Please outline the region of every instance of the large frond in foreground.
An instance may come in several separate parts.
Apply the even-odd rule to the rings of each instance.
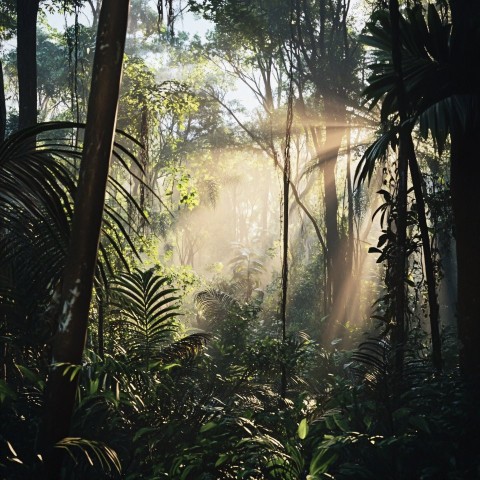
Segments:
[[[68,122],[51,122],[42,124],[14,133],[0,145],[0,270],[7,273],[0,276],[0,305],[7,305],[11,314],[8,318],[17,320],[21,316],[30,328],[50,303],[53,292],[62,274],[67,249],[82,148],[74,142],[75,136],[81,133],[85,125]],[[137,254],[134,242],[135,230],[131,227],[128,211],[137,211],[143,215],[136,201],[118,179],[110,176],[108,184],[97,275],[107,275],[113,261],[127,265],[126,250]],[[128,135],[119,132],[119,141],[115,142],[114,161],[126,178],[141,167],[131,151],[140,147],[138,143]]]
[[[112,282],[113,303],[120,313],[120,325],[128,331],[128,342],[127,351],[137,359],[163,364],[191,358],[201,351],[208,337],[205,333],[194,333],[179,339],[175,339],[175,335],[179,330],[180,325],[176,319],[179,314],[179,302],[180,298],[177,294],[178,290],[170,286],[168,278],[157,274],[154,269],[143,271],[136,269],[135,271],[122,273]]]

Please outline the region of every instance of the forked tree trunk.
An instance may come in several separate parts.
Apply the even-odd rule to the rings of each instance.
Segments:
[[[47,384],[45,416],[40,446],[45,463],[45,478],[55,480],[60,478],[62,459],[61,450],[53,448],[57,442],[68,435],[75,399],[77,376],[72,380],[58,364],[81,365],[86,336],[95,267],[104,206],[106,186],[113,143],[129,6],[129,0],[103,0],[99,21],[89,102],[83,154],[80,169],[79,183],[75,200],[74,215],[66,264],[63,276],[58,330],[52,343],[52,363]]]
[[[37,118],[37,80],[36,45],[37,37],[36,33],[37,21],[40,0],[17,0],[17,61],[18,77],[19,99],[19,121],[18,125],[19,129],[25,128],[36,124]]]

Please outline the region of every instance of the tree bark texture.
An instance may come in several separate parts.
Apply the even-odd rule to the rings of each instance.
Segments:
[[[287,315],[286,311],[287,305],[288,283],[288,249],[289,227],[289,198],[290,176],[290,157],[288,153],[285,157],[285,165],[283,173],[283,248],[282,271],[282,293],[280,313],[282,329],[282,342],[285,346],[287,335]],[[286,360],[282,358],[281,371],[280,394],[282,398],[286,398],[287,384]]]
[[[81,365],[85,343],[96,261],[104,206],[106,187],[113,144],[129,6],[129,0],[103,0],[99,21],[83,153],[78,187],[75,200],[74,213],[70,242],[62,283],[58,329],[52,343],[52,363],[47,385],[45,415],[41,443],[46,470],[45,478],[52,480],[59,479],[62,461],[61,451],[53,446],[60,440],[68,435],[74,405],[77,382],[77,376],[72,380],[58,364]]]
[[[346,131],[346,85],[337,74],[340,70],[340,64],[348,59],[348,43],[343,42],[346,18],[339,13],[348,10],[348,6],[341,0],[329,2],[321,0],[312,5],[304,0],[296,0],[295,5],[296,14],[301,20],[296,22],[296,32],[295,41],[298,46],[305,70],[304,77],[313,83],[316,108],[320,108],[323,102],[325,125],[325,143],[320,145],[320,129],[311,126],[312,140],[323,171],[325,190],[324,195],[327,257],[326,262],[327,277],[324,299],[326,312],[331,313],[326,335],[328,339],[336,324],[343,321],[345,310],[343,297],[349,272],[345,272],[346,260],[346,245],[340,239],[338,220],[338,200],[335,176],[337,161],[343,137]],[[338,48],[340,40],[343,46]]]
[[[468,101],[464,104],[466,119],[453,126],[451,134],[451,193],[454,221],[457,258],[457,284],[458,290],[457,321],[460,352],[460,367],[467,377],[478,380],[480,376],[480,295],[478,280],[480,272],[480,203],[478,197],[478,141],[480,134],[480,64],[477,60],[478,54],[478,28],[480,28],[480,2],[473,0],[451,0],[452,22],[451,55],[456,81],[455,86],[460,97]]]
[[[0,60],[0,143],[4,141],[6,132],[6,105],[5,92],[4,83],[3,66]]]
[[[36,44],[37,40],[36,30],[38,13],[40,0],[17,0],[17,61],[18,77],[19,99],[19,120],[18,125],[19,129],[25,128],[36,124],[37,120],[37,71],[36,52],[37,48]]]
[[[392,344],[395,351],[395,372],[401,377],[403,373],[404,349],[407,336],[406,313],[407,301],[405,279],[407,255],[406,251],[407,205],[408,157],[408,146],[409,132],[403,124],[407,119],[407,103],[402,69],[401,46],[402,41],[400,29],[400,16],[398,0],[389,0],[389,7],[390,19],[392,27],[392,60],[395,73],[400,125],[398,158],[397,169],[396,227],[396,251],[393,269],[393,285],[395,289],[394,297],[395,301],[395,324],[392,330]]]
[[[336,127],[327,127],[327,140],[325,146],[324,163],[323,167],[324,177],[325,199],[325,212],[326,240],[328,256],[328,277],[330,282],[329,297],[332,304],[336,301],[336,296],[338,289],[338,270],[335,268],[339,254],[340,241],[339,237],[337,216],[338,212],[338,203],[335,172],[337,163],[337,157],[340,146]]]
[[[413,141],[410,133],[408,140],[408,153],[410,170],[417,206],[417,211],[421,237],[422,241],[423,251],[429,308],[429,313],[432,344],[432,358],[434,367],[438,371],[442,371],[442,357],[439,318],[439,307],[436,290],[435,272],[434,268],[426,215],[426,210],[423,192],[423,184],[421,172],[416,157]]]
[[[290,63],[290,82],[286,123],[285,144],[284,157],[283,180],[283,248],[282,271],[282,292],[280,313],[282,328],[282,343],[285,347],[287,338],[287,306],[288,288],[289,270],[288,255],[289,233],[289,200],[291,167],[291,134],[293,119],[293,94],[292,63]],[[287,386],[287,370],[286,359],[282,357],[281,370],[281,377],[280,394],[282,398],[286,398]],[[282,356],[285,355],[285,349]]]
[[[463,134],[452,135],[451,152],[451,192],[454,222],[454,235],[456,240],[457,262],[457,281],[458,293],[457,316],[458,336],[460,344],[460,365],[463,372],[470,377],[478,377],[480,373],[480,300],[479,278],[480,272],[480,204],[478,196],[478,177],[474,173],[478,168],[478,139],[480,135],[480,125],[477,120],[476,128],[470,128]]]
[[[341,99],[332,95],[324,98],[326,119],[327,123],[325,141],[321,157],[323,166],[325,195],[325,215],[327,258],[327,295],[331,317],[326,335],[329,341],[335,333],[336,325],[343,322],[345,311],[344,289],[349,272],[345,272],[346,264],[346,244],[340,237],[338,221],[338,196],[336,182],[336,170],[338,158],[343,138],[346,132],[346,108]]]

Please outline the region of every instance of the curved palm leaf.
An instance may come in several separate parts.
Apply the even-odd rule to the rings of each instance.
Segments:
[[[167,278],[156,275],[153,269],[143,272],[139,270],[129,273],[123,273],[112,282],[112,291],[114,295],[113,305],[120,309],[122,320],[128,330],[132,344],[130,349],[135,353],[141,353],[148,361],[155,352],[172,337],[172,333],[176,331],[175,317],[178,313],[179,307],[178,303],[179,297],[174,295],[177,289],[168,287]]]
[[[55,448],[62,449],[66,451],[74,462],[76,471],[81,470],[87,475],[91,468],[97,465],[100,471],[109,473],[112,472],[121,473],[122,467],[117,452],[104,443],[79,437],[66,437],[56,443]]]
[[[201,332],[196,332],[180,339],[164,347],[159,353],[157,357],[160,364],[170,364],[176,361],[181,361],[179,360],[187,361],[191,360],[197,356],[203,349],[211,336],[209,334]]]
[[[213,322],[225,319],[232,310],[239,310],[240,306],[237,300],[231,295],[221,290],[211,287],[213,288],[208,288],[197,293],[195,297],[195,303],[198,309],[200,309],[209,322]]]
[[[117,277],[112,284],[113,304],[120,310],[122,324],[127,328],[130,345],[129,352],[138,358],[144,359],[148,363],[153,360],[162,363],[191,358],[202,349],[208,336],[202,333],[194,333],[174,342],[174,334],[178,332],[179,328],[176,318],[179,314],[179,297],[175,295],[178,290],[168,285],[168,278],[157,275],[154,269],[143,271],[137,269],[130,273],[124,273]]]
[[[239,295],[243,297],[248,302],[251,298],[254,291],[259,290],[261,276],[265,273],[265,267],[261,257],[250,249],[240,244],[235,244],[236,256],[228,262],[232,267],[233,279],[233,283]]]
[[[409,105],[409,114],[412,122],[419,122],[421,135],[426,138],[430,132],[440,154],[443,151],[447,137],[452,130],[458,128],[462,131],[469,120],[469,114],[476,111],[477,106],[471,92],[478,92],[477,80],[460,68],[458,60],[453,57],[451,25],[442,21],[435,5],[429,4],[425,15],[421,6],[405,10],[406,16],[401,18],[402,53],[402,67],[404,88]],[[397,83],[391,56],[392,47],[390,19],[387,11],[379,11],[372,17],[372,22],[367,25],[367,34],[361,37],[364,43],[373,48],[373,60],[370,65],[372,73],[369,79],[369,84],[364,91],[364,96],[372,109],[381,100],[381,119],[384,124],[398,119],[398,100]],[[480,34],[473,39],[480,46]],[[477,62],[473,57],[470,62]]]
[[[391,345],[386,339],[377,337],[368,339],[360,344],[358,348],[352,355],[352,371],[359,381],[376,397],[383,402],[387,402],[395,397],[400,379],[403,383],[403,387],[406,392],[409,388],[413,390],[417,388],[428,378],[432,376],[433,370],[426,359],[421,357],[416,350],[407,350],[403,376],[401,380],[396,373],[394,365],[395,357],[395,352]],[[408,395],[404,395],[394,399],[399,403],[407,400]]]
[[[389,146],[396,147],[398,141],[397,137],[398,129],[392,127],[385,132],[368,147],[360,160],[355,172],[354,180],[356,184],[361,184],[366,180],[370,181],[375,170],[376,164],[378,160],[384,160],[386,159]]]
[[[37,320],[50,302],[54,287],[58,283],[63,269],[69,235],[79,165],[82,153],[81,147],[73,144],[74,130],[82,130],[85,125],[69,122],[52,122],[42,124],[14,133],[0,145],[0,270],[11,273],[0,278],[0,304],[15,304],[17,312],[22,311],[21,317],[32,326],[32,320]],[[130,205],[142,214],[134,199],[114,178],[110,177],[100,251],[100,260],[97,275],[104,274],[110,267],[109,256],[115,256],[126,265],[124,244],[128,244],[135,255],[136,249],[125,226],[130,221],[123,205]],[[129,163],[141,167],[127,148],[115,142],[114,156],[125,173],[130,174]],[[124,139],[135,145],[140,145],[128,135],[121,133]]]
[[[420,6],[405,10],[407,17],[401,17],[402,53],[402,69],[407,97],[410,101],[412,113],[417,114],[446,96],[452,94],[451,67],[448,63],[450,54],[449,47],[450,25],[443,24],[434,5],[430,4],[426,21]],[[361,36],[362,42],[374,49],[373,60],[369,66],[372,71],[369,81],[369,85],[364,91],[364,95],[372,107],[382,99],[382,121],[386,120],[389,115],[395,115],[398,110],[397,105],[397,84],[391,56],[392,47],[390,18],[387,11],[379,11],[373,16],[372,21],[367,26],[368,34]]]
[[[353,371],[359,379],[362,382],[370,389],[380,394],[384,397],[388,396],[391,392],[391,381],[393,377],[393,358],[391,345],[385,339],[379,338],[371,338],[366,341],[362,342],[352,356],[354,363]]]

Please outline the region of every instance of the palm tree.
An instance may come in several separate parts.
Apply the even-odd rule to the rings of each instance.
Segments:
[[[13,362],[24,362],[23,351],[30,356],[32,351],[39,352],[54,333],[56,322],[52,301],[53,292],[58,285],[65,263],[73,211],[73,201],[76,189],[81,148],[72,145],[72,140],[85,126],[67,122],[50,122],[14,133],[0,145],[0,261],[0,307],[3,317],[1,332],[2,338],[11,337],[10,352],[7,356]],[[130,245],[135,256],[136,249],[124,226],[129,221],[121,204],[130,205],[141,214],[139,207],[135,201],[114,177],[110,177],[108,184],[109,201],[105,211],[100,248],[100,256],[96,273],[97,281],[101,283],[111,274],[112,263],[128,265],[124,245]],[[115,142],[114,157],[125,173],[130,174],[129,162],[135,164],[136,160],[126,149],[127,143],[122,140],[122,145]],[[3,370],[7,369],[2,359]]]
[[[232,280],[239,297],[240,297],[246,302],[250,302],[255,291],[258,291],[261,283],[261,278],[265,271],[265,267],[263,262],[261,256],[242,244],[235,244],[236,254],[229,262],[232,267],[233,276]]]
[[[469,376],[478,375],[480,363],[480,294],[475,286],[480,268],[480,256],[477,251],[480,240],[480,204],[476,196],[476,157],[478,153],[477,139],[480,133],[480,66],[476,56],[480,45],[480,6],[477,2],[461,1],[451,2],[452,22],[443,21],[433,3],[428,6],[426,18],[420,6],[405,10],[407,16],[400,18],[402,69],[409,114],[403,125],[408,124],[409,129],[418,124],[421,132],[425,137],[430,133],[440,153],[444,150],[446,140],[449,135],[451,141],[450,166],[451,193],[457,251],[458,287],[457,323],[460,346],[460,364],[464,373]],[[395,73],[391,59],[391,24],[385,12],[377,12],[375,19],[369,26],[369,35],[364,37],[365,42],[374,48],[378,61],[372,68],[370,84],[365,91],[366,97],[374,104],[382,100],[382,121],[391,125],[398,121],[399,97]],[[369,148],[358,171],[360,180],[368,177],[373,170],[375,160],[385,152],[390,142],[395,143],[399,127],[394,127]]]

